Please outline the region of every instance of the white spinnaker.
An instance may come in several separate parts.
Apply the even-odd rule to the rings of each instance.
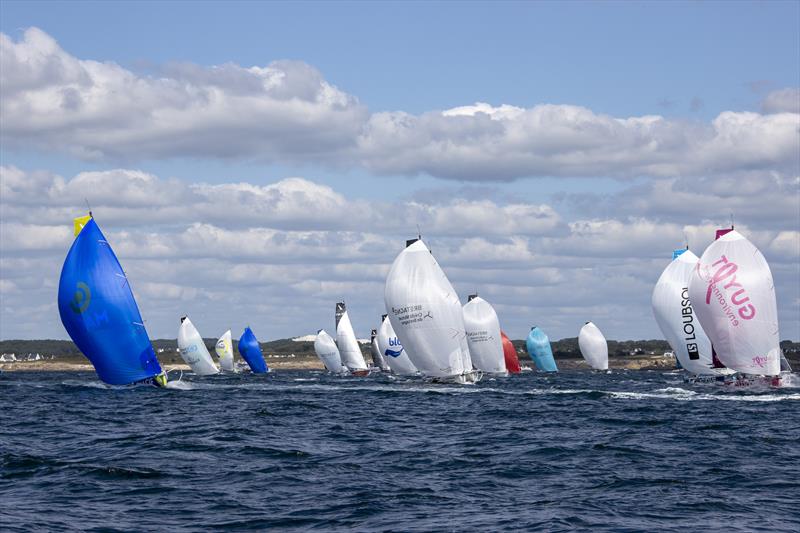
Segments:
[[[608,349],[607,342],[601,331],[591,322],[587,322],[580,331],[578,339],[580,350],[585,360],[596,370],[608,370]]]
[[[674,352],[681,366],[687,371],[696,375],[720,375],[729,374],[731,370],[724,368],[713,368],[711,342],[702,327],[694,311],[689,294],[689,281],[698,261],[697,255],[688,250],[670,262],[661,275],[654,288],[652,296],[652,307],[655,318],[664,336]]]
[[[402,376],[414,375],[418,373],[417,369],[411,361],[404,347],[395,333],[390,321],[387,316],[382,322],[378,330],[376,339],[380,353],[383,355],[391,370],[395,374]]]
[[[219,359],[220,366],[223,371],[230,372],[235,372],[234,356],[231,337],[231,331],[227,330],[218,340],[215,347],[215,351]]]
[[[487,373],[507,375],[499,322],[496,312],[488,302],[477,296],[463,306],[463,313],[466,336],[472,363],[476,369]]]
[[[381,370],[386,372],[390,371],[390,367],[389,367],[385,357],[381,353],[377,338],[377,331],[372,339],[371,344],[371,352],[374,364],[380,368]]]
[[[368,370],[367,366],[357,340],[347,311],[345,311],[340,320],[336,328],[337,336],[336,342],[341,356],[342,364],[351,370]]]
[[[706,249],[692,273],[689,289],[689,295],[698,318],[713,345],[719,359],[725,366],[739,372],[757,375],[778,375],[780,371],[780,349],[776,299],[772,275],[766,260],[758,249],[737,231],[731,231],[715,241]]]
[[[191,368],[194,373],[201,376],[217,374],[219,371],[207,349],[200,334],[191,322],[188,317],[183,317],[178,333],[177,342],[180,355]]]
[[[329,372],[338,373],[342,372],[343,366],[341,360],[339,349],[331,336],[324,330],[320,330],[314,342],[314,348],[317,355]]]
[[[419,240],[404,249],[395,260],[387,277],[384,296],[388,316],[392,326],[414,365],[423,374],[430,377],[453,378],[473,369],[465,337],[462,308],[457,294],[444,273],[423,241]]]

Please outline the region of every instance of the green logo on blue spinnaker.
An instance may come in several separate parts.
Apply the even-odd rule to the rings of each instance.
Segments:
[[[78,282],[76,291],[70,304],[70,308],[77,314],[81,314],[87,310],[90,304],[91,298],[91,291],[88,285],[83,282]]]

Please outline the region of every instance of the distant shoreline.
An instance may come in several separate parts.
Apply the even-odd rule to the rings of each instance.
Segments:
[[[93,366],[86,360],[71,357],[34,361],[17,361],[0,363],[0,370],[11,372],[64,372],[75,371],[94,372]],[[609,357],[609,369],[646,370],[667,370],[675,368],[675,360],[672,356],[653,355],[633,357]],[[325,370],[323,365],[317,358],[303,357],[289,360],[284,358],[278,359],[267,358],[267,362],[270,368],[277,371],[294,370]],[[571,370],[590,369],[589,365],[582,359],[558,359],[557,363],[560,370]],[[161,366],[168,371],[176,370],[189,371],[190,367],[185,364],[176,364],[166,363]],[[521,365],[534,368],[533,364],[526,360],[520,360]]]

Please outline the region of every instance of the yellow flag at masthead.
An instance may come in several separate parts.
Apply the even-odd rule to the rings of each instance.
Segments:
[[[82,216],[74,219],[74,236],[77,237],[80,232],[86,224],[93,217],[90,215]]]

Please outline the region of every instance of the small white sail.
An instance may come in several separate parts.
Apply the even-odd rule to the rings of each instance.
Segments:
[[[580,350],[585,360],[596,370],[608,370],[608,350],[607,341],[597,326],[591,322],[587,322],[580,331],[578,339]]]
[[[190,366],[195,374],[201,376],[217,374],[219,370],[216,366],[204,343],[202,338],[197,330],[191,322],[188,317],[182,317],[177,340],[179,352],[184,361]]]
[[[413,364],[426,376],[438,378],[462,378],[468,372],[472,372],[472,364],[466,340],[462,308],[456,292],[424,242],[418,239],[406,247],[395,260],[387,277],[384,296],[387,313],[392,326]]]
[[[339,350],[333,338],[324,330],[320,330],[318,333],[314,342],[314,348],[317,355],[323,363],[328,371],[334,373],[340,373],[343,369]]]
[[[689,294],[689,281],[698,261],[697,256],[687,249],[673,260],[664,270],[654,288],[652,296],[652,305],[654,316],[665,338],[674,352],[681,366],[687,371],[696,375],[724,375],[732,371],[725,368],[713,368],[711,342],[697,319]]]
[[[341,303],[342,312],[336,328],[337,337],[336,341],[341,357],[343,365],[347,367],[350,371],[366,371],[368,368],[362,353],[349,318],[348,312],[343,308],[344,304]]]
[[[772,275],[769,266],[760,251],[748,240],[736,231],[730,231],[712,243],[704,252],[692,274],[689,287],[689,295],[698,318],[713,345],[719,359],[727,367],[746,374],[772,376],[780,374],[780,349],[776,299]]]
[[[231,335],[231,331],[227,330],[219,339],[216,344],[215,351],[219,359],[220,366],[223,371],[230,372],[235,372],[234,356]]]
[[[386,315],[384,315],[376,337],[380,353],[383,355],[393,373],[402,376],[408,376],[415,375],[419,372],[412,362],[399,339],[396,335],[390,321]]]
[[[486,373],[497,375],[507,375],[499,320],[493,307],[486,301],[476,295],[470,295],[470,300],[463,307],[464,324],[472,363],[475,368]]]

